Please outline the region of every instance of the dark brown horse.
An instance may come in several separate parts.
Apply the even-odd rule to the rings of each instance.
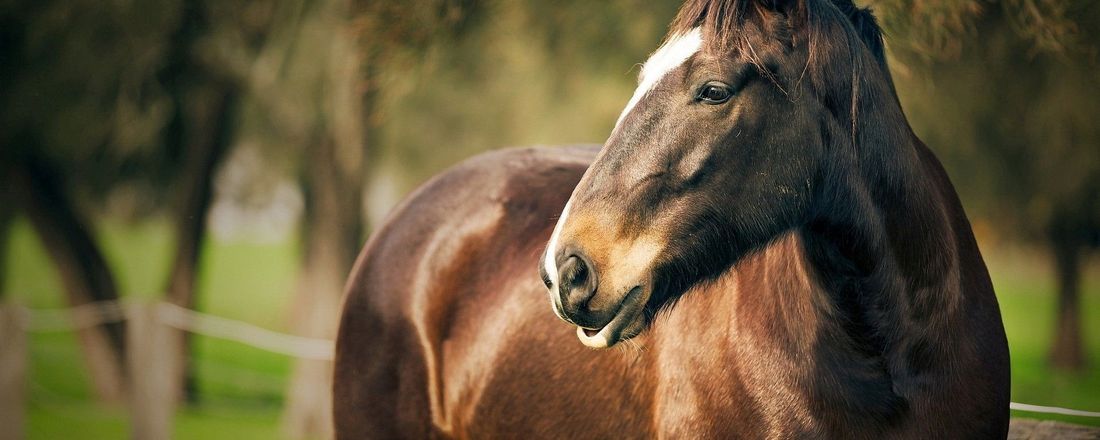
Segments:
[[[339,438],[438,437],[481,438],[1004,438],[1008,427],[1009,367],[1005,337],[992,287],[965,215],[942,167],[908,127],[886,68],[879,31],[870,14],[845,0],[691,0],[680,11],[664,44],[643,67],[639,86],[603,148],[505,150],[475,158],[437,177],[411,196],[373,237],[352,273],[338,342],[335,376],[335,422]],[[537,264],[545,286],[533,274]]]

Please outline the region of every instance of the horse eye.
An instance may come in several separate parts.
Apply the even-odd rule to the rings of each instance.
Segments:
[[[731,98],[733,94],[729,87],[724,85],[711,83],[703,86],[699,91],[697,95],[697,100],[707,104],[721,104],[726,102]]]

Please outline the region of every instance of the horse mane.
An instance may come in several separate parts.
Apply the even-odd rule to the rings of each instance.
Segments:
[[[886,66],[885,47],[883,39],[882,31],[876,20],[870,7],[861,8],[857,6],[850,0],[833,0],[833,4],[847,17],[859,36],[861,40],[874,56],[884,67]]]
[[[789,34],[780,33],[780,37],[800,38],[806,40],[808,53],[804,74],[808,73],[816,89],[828,98],[837,114],[850,124],[853,143],[858,139],[856,132],[861,83],[865,82],[864,64],[858,50],[861,46],[868,49],[892,90],[893,86],[886,63],[882,32],[870,8],[860,8],[850,0],[687,0],[670,25],[669,37],[686,33],[695,28],[701,28],[708,39],[705,44],[716,49],[740,53],[756,66],[764,76],[779,84],[760,58],[746,29],[750,25],[762,30],[769,27],[764,19],[766,8],[793,3],[787,12],[791,27],[800,31]],[[790,32],[790,29],[781,29],[776,32]]]

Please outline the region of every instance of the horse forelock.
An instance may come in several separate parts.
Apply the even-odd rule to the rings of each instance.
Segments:
[[[671,24],[667,39],[684,34],[696,28],[702,28],[708,37],[708,46],[725,49],[741,49],[746,42],[743,31],[746,23],[762,16],[765,10],[786,7],[795,26],[808,27],[810,32],[823,33],[827,31],[826,24],[820,18],[836,19],[841,18],[852,26],[861,41],[878,59],[884,59],[881,31],[870,8],[859,8],[850,0],[687,0],[682,6]],[[827,8],[840,13],[829,17],[821,17]]]

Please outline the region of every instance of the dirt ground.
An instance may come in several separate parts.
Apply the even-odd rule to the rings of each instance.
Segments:
[[[1012,419],[1008,439],[1012,440],[1100,440],[1100,428],[1077,425],[1047,420],[1043,421],[1028,419]]]

